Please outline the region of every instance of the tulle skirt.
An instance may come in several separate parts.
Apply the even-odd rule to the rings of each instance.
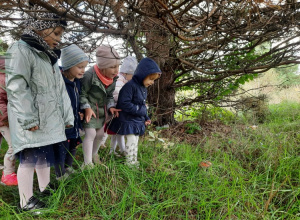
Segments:
[[[59,143],[33,148],[27,148],[23,150],[16,154],[17,158],[18,158],[20,163],[19,163],[21,167],[27,167],[44,168],[52,166],[56,163],[59,162],[60,158],[55,158],[54,152],[54,148],[59,148],[62,143],[60,141]]]

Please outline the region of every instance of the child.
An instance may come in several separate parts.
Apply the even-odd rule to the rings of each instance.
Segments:
[[[113,91],[114,91],[119,67],[120,59],[118,54],[112,46],[103,45],[98,47],[96,53],[96,65],[87,70],[81,81],[82,83],[82,92],[80,98],[81,108],[85,110],[85,121],[83,125],[85,132],[85,136],[83,143],[84,164],[93,167],[94,163],[100,164],[98,152],[100,146],[100,142],[104,134],[103,129],[104,122],[107,115],[107,108],[114,115],[118,116],[118,111],[120,110],[114,108]]]
[[[66,129],[66,133],[67,141],[65,141],[61,147],[56,148],[55,152],[55,156],[60,163],[55,164],[55,169],[57,180],[61,180],[67,177],[75,171],[72,168],[73,159],[76,153],[76,147],[82,142],[79,133],[79,129],[82,129],[81,122],[83,115],[80,111],[79,97],[81,89],[80,83],[79,79],[83,77],[85,70],[89,60],[83,51],[77,46],[73,44],[69,46],[62,49],[61,60],[61,66],[63,74],[63,78],[70,98],[73,110],[74,118],[74,127],[72,128]]]
[[[138,146],[138,142],[139,136],[144,134],[145,130],[145,126],[152,124],[147,114],[146,100],[147,98],[147,87],[153,85],[155,80],[159,78],[161,74],[161,71],[157,64],[152,59],[148,58],[143,58],[138,65],[132,80],[125,84],[120,91],[118,99],[117,108],[121,110],[118,118],[114,118],[108,128],[109,129],[108,134],[114,134],[124,135],[127,139],[125,146],[126,164],[131,165],[138,167],[139,163],[137,160]]]
[[[117,80],[115,90],[113,93],[115,104],[118,100],[118,96],[121,89],[128,81],[132,79],[133,75],[138,63],[135,57],[129,56],[124,59],[123,63],[120,68],[120,73],[118,74],[119,78]],[[111,137],[111,147],[110,154],[114,153],[118,156],[119,155],[115,152],[117,144],[118,144],[121,153],[125,153],[125,140],[124,135],[120,135],[116,134]]]
[[[12,44],[6,53],[11,56],[6,59],[6,86],[8,98],[8,114],[12,146],[20,162],[17,173],[20,199],[20,210],[27,211],[41,208],[46,205],[37,198],[33,196],[33,180],[34,170],[36,170],[40,192],[45,193],[49,191],[47,187],[50,181],[50,167],[54,162],[54,156],[53,149],[55,144],[66,140],[65,131],[65,127],[72,127],[74,122],[74,118],[70,100],[57,62],[60,50],[54,50],[58,45],[67,24],[62,18],[52,13],[38,12],[34,18],[28,18],[25,23],[26,28],[19,41]]]
[[[18,185],[17,178],[17,176],[15,172],[15,157],[13,153],[13,149],[11,145],[9,128],[8,125],[7,104],[7,95],[5,89],[5,72],[4,74],[5,66],[5,58],[0,56],[0,112],[0,131],[2,136],[4,137],[8,144],[8,149],[5,155],[4,160],[4,167],[3,174],[1,180],[1,184],[9,186],[14,186]]]

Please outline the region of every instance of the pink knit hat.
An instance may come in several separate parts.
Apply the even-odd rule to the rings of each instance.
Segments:
[[[101,45],[103,46],[99,46],[96,51],[96,63],[99,69],[104,69],[118,65],[120,65],[120,58],[118,54],[115,49],[111,46],[107,45]]]

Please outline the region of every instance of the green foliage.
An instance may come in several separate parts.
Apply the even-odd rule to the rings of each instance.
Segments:
[[[253,49],[249,50],[253,45],[253,42],[244,47],[248,49],[240,49],[238,40],[230,46],[230,51],[235,50],[229,54],[224,55],[219,57],[214,62],[218,68],[210,71],[228,71],[244,69],[254,65],[254,63],[261,63],[272,58],[269,56],[261,56],[270,50],[270,43],[267,42]],[[217,82],[213,82],[207,83],[190,85],[181,87],[176,90],[181,91],[191,91],[196,90],[198,96],[206,96],[210,94],[211,99],[216,102],[221,102],[226,96],[234,94],[240,86],[258,77],[258,73],[248,73],[250,74],[245,73],[237,75],[226,77],[224,79]],[[184,75],[176,79],[176,82],[180,81],[191,76]],[[180,99],[179,102],[185,99]],[[212,79],[215,77],[211,75]]]
[[[221,107],[217,107],[212,105],[207,105],[197,104],[199,105],[194,105],[190,107],[183,108],[181,112],[178,111],[175,115],[175,119],[179,121],[188,120],[196,120],[201,122],[214,120],[218,120],[226,124],[231,122],[233,121],[235,117],[234,113],[229,110],[226,109]]]
[[[289,74],[295,75],[297,73],[299,65],[289,65],[287,66],[283,66],[275,68],[276,72],[283,76]]]
[[[237,40],[236,43],[232,43],[230,50],[234,51],[229,54],[225,54],[222,58],[215,61],[220,67],[223,70],[233,70],[242,69],[247,66],[253,64],[253,60],[254,61],[262,55],[254,48],[249,50],[250,49],[244,49],[244,50],[239,48],[239,43]],[[253,47],[253,43],[251,42],[247,44],[249,45],[245,45],[245,48],[249,48]],[[267,59],[267,58],[268,57],[264,58]]]
[[[269,106],[269,114],[268,114],[266,119],[266,123],[270,123],[278,125],[283,125],[283,126],[288,123],[294,123],[298,121],[300,121],[300,105],[299,103],[289,102],[286,101],[279,104],[273,104]]]
[[[296,74],[298,73],[298,69],[299,65],[295,65],[291,66],[290,65],[288,66],[284,66],[276,68],[275,70],[279,75],[279,79],[282,83],[281,86],[285,88],[287,88],[295,85],[299,85],[300,83],[300,75]]]
[[[189,123],[185,124],[186,129],[185,132],[189,134],[195,134],[196,132],[201,130],[202,129],[200,125],[194,122],[195,123]]]
[[[168,149],[168,148],[173,146],[174,144],[175,143],[171,142],[167,139],[159,137],[161,135],[159,135],[161,130],[164,130],[162,129],[158,130],[160,131],[149,131],[149,136],[148,141],[152,142],[154,143],[154,147],[158,146],[157,145],[157,142],[159,142],[162,146],[164,149]]]
[[[151,137],[147,140],[155,142],[156,141],[164,142],[165,141],[161,138],[159,138],[159,132],[155,131],[149,131],[149,136]]]
[[[225,96],[229,95],[235,92],[240,86],[245,84],[245,83],[250,81],[254,79],[254,78],[258,76],[258,74],[246,74],[239,77],[225,79],[227,80],[227,83],[224,83],[223,81],[223,87],[220,88],[218,95],[215,99],[216,101],[220,100]]]
[[[224,123],[225,124],[232,122],[235,118],[235,116],[233,112],[224,108],[220,107],[213,107],[212,105],[212,107],[208,109],[210,117],[208,118],[211,120],[218,120]]]
[[[0,55],[4,55],[4,54],[6,51],[8,47],[7,43],[3,42],[0,38]]]

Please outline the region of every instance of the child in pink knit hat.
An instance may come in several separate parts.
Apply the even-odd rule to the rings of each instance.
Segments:
[[[83,78],[81,79],[82,87],[82,91],[80,98],[81,107],[85,113],[83,127],[85,131],[85,137],[83,141],[84,167],[85,166],[93,167],[94,163],[100,164],[100,161],[98,153],[100,146],[100,142],[104,134],[104,130],[103,128],[105,120],[108,114],[110,114],[118,116],[118,109],[115,108],[115,103],[113,97],[113,93],[115,88],[120,61],[119,55],[113,47],[107,45],[103,45],[98,47],[96,53],[96,64],[86,71]]]

